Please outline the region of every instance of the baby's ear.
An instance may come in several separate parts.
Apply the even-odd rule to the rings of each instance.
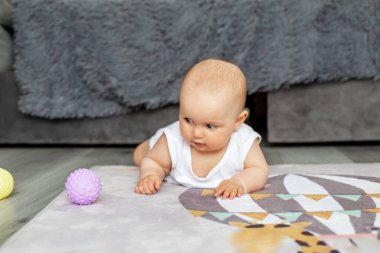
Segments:
[[[245,121],[249,115],[249,110],[248,108],[244,108],[242,112],[241,112],[236,120],[235,126],[235,130],[237,130]]]

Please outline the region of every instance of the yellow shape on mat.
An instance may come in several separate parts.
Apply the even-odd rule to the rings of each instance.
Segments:
[[[189,209],[190,213],[195,217],[199,217],[205,214],[206,212],[205,211],[195,210]]]
[[[304,228],[309,226],[313,223],[311,222],[296,222],[291,224],[294,226]]]
[[[248,194],[250,195],[252,199],[257,200],[266,198],[271,196],[274,194]]]
[[[327,196],[329,195],[325,194],[304,194],[304,196],[314,200],[318,201],[326,197]]]
[[[242,214],[249,217],[259,220],[264,220],[269,214],[270,213],[261,212],[255,213],[245,212],[240,213]]]
[[[331,216],[333,213],[333,211],[325,211],[323,212],[306,212],[306,214],[313,216],[315,216],[328,220]]]
[[[367,194],[367,196],[376,198],[380,198],[380,194]]]
[[[311,253],[319,252],[320,253],[325,253],[336,252],[333,248],[329,247],[326,243],[322,242],[317,236],[302,228],[286,224],[258,224],[258,225],[250,226],[246,228],[242,228],[232,236],[233,243],[239,253],[249,253],[253,252],[272,253],[283,251],[284,240],[293,240],[295,244],[299,244],[298,252]]]
[[[230,220],[229,225],[231,225],[237,227],[245,227],[251,225],[251,224],[243,222],[231,221]]]
[[[376,208],[372,209],[363,209],[363,211],[376,213],[380,213],[380,208]]]

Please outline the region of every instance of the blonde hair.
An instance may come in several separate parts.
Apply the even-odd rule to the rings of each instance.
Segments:
[[[247,92],[246,83],[246,79],[244,74],[238,66],[230,62],[223,60],[217,59],[211,58],[213,59],[207,59],[200,62],[193,66],[186,74],[183,80],[181,91],[183,91],[184,87],[192,89],[193,88],[203,88],[208,92],[212,94],[219,93],[228,89],[231,95],[236,96],[239,107],[242,111],[243,107],[244,109]]]

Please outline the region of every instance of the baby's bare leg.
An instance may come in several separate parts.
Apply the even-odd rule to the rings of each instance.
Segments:
[[[135,165],[139,167],[140,166],[143,159],[147,154],[149,151],[149,140],[146,140],[146,141],[138,145],[134,151],[133,155],[134,163]]]

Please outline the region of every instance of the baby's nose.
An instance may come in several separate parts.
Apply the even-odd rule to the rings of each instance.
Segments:
[[[198,126],[194,127],[193,132],[194,139],[195,138],[199,138],[203,136],[203,131],[201,127]]]

